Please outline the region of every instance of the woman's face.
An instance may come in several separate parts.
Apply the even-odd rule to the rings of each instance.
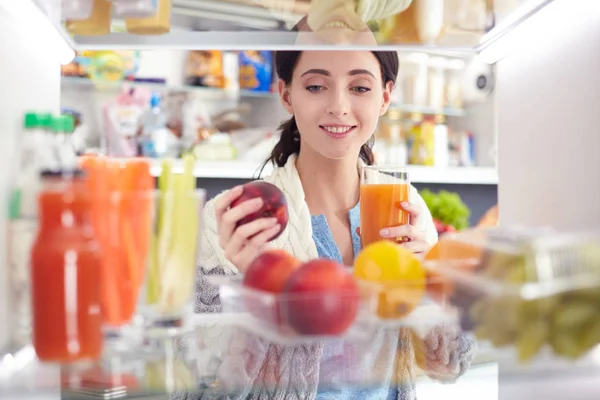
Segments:
[[[315,152],[329,159],[342,159],[348,157],[357,158],[362,145],[367,142],[375,131],[379,118],[388,109],[392,88],[391,81],[384,88],[378,59],[369,51],[303,51],[294,70],[291,84],[287,86],[280,79],[279,90],[284,107],[295,117],[301,137],[301,148],[309,147]]]

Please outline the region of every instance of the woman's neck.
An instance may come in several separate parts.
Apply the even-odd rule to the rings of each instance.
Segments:
[[[333,160],[327,159],[318,154],[312,154],[307,148],[307,151],[301,151],[296,161],[296,165],[303,187],[306,201],[312,215],[330,213],[345,214],[357,204],[359,197],[359,175],[357,167],[357,159],[352,157],[339,160]]]

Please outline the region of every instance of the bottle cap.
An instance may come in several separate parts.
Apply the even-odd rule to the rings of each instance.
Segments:
[[[43,178],[66,178],[64,179],[81,178],[86,177],[85,171],[79,168],[64,168],[66,169],[52,170],[45,169],[40,172],[40,177]]]
[[[23,125],[25,129],[34,129],[40,126],[40,122],[38,116],[38,114],[29,112],[31,113],[25,113],[24,124],[25,125]]]
[[[68,115],[60,115],[52,119],[51,126],[52,131],[56,133],[67,133],[69,134],[73,132],[74,128],[74,122],[72,117]]]

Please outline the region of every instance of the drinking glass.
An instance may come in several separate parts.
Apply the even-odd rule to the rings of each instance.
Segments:
[[[360,187],[360,195],[361,241],[363,248],[374,242],[382,240],[380,233],[382,229],[409,223],[409,213],[401,207],[401,202],[409,202],[410,185],[407,171],[405,167],[395,166],[363,166],[361,170]],[[396,241],[400,241],[404,238],[396,238]]]

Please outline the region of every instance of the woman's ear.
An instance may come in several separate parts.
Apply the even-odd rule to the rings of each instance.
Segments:
[[[385,86],[383,92],[383,100],[382,105],[380,111],[380,116],[384,115],[387,111],[391,102],[392,94],[394,86],[394,84],[392,81],[388,81]]]
[[[278,91],[280,96],[281,102],[283,106],[289,113],[293,115],[293,109],[291,99],[291,95],[289,85],[287,85],[282,79],[278,79]]]

